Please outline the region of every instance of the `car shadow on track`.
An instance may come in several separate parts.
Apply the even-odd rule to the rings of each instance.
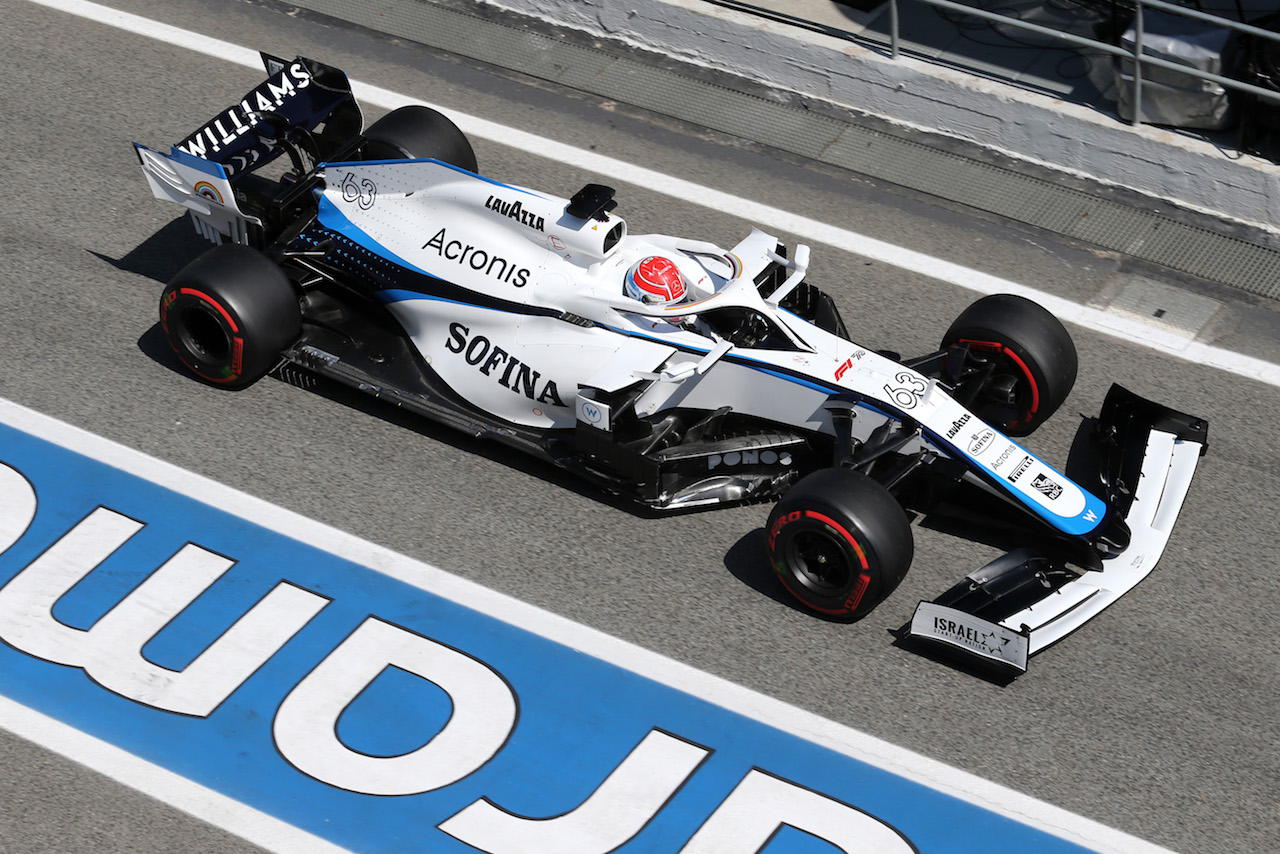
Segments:
[[[192,227],[190,219],[184,216],[170,222],[120,258],[115,258],[96,252],[91,252],[94,256],[118,269],[154,280],[158,285],[155,290],[157,300],[163,287],[181,268],[211,247],[208,241],[198,235]]]
[[[817,620],[835,623],[858,622],[844,617],[824,615],[805,606],[786,589],[769,563],[765,540],[766,532],[763,526],[748,532],[730,547],[724,558],[724,566],[731,575],[747,587],[799,613]]]
[[[997,687],[1006,687],[1015,681],[1022,674],[1012,673],[1005,669],[996,669],[985,666],[976,659],[952,652],[943,647],[929,645],[917,639],[910,638],[908,632],[910,621],[898,629],[889,631],[894,638],[891,645],[937,664],[986,682]]]
[[[770,565],[766,556],[765,529],[761,527],[748,532],[730,547],[724,557],[724,566],[731,575],[747,587],[775,601],[804,614],[821,619],[820,615],[805,608],[792,596],[785,589]]]

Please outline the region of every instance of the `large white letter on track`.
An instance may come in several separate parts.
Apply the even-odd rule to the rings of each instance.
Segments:
[[[299,770],[334,787],[356,792],[380,795],[410,795],[435,790],[461,780],[485,764],[501,749],[516,724],[517,700],[509,685],[487,665],[452,648],[371,616],[364,622],[291,691],[279,708],[272,729],[281,754]],[[446,725],[420,748],[398,756],[371,756],[348,748],[337,736],[338,717],[387,666],[394,666],[433,683],[449,696],[454,710]]]
[[[820,793],[753,769],[717,809],[682,850],[680,854],[757,854],[764,851],[772,837],[785,825],[804,831],[835,846],[848,854],[915,854],[916,849],[895,829],[869,814]]]
[[[8,465],[0,463],[0,555],[6,551],[18,541],[34,519],[37,503],[35,492],[31,485],[23,475]]]
[[[57,601],[144,526],[139,522],[101,506],[69,531],[0,590],[0,638],[22,652],[52,662],[82,668],[102,686],[122,696],[164,711],[206,717],[328,603],[328,599],[282,582],[180,672],[146,661],[141,652],[144,645],[234,565],[234,561],[188,543],[86,631],[62,624],[51,613]]]
[[[440,830],[487,854],[603,854],[615,850],[637,835],[694,772],[710,750],[653,729],[582,804],[570,812],[547,819],[517,817],[486,800],[476,801],[438,826]]]

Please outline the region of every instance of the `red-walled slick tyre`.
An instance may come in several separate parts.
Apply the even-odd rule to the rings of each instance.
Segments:
[[[957,345],[967,345],[971,364],[991,368],[991,374],[979,391],[972,407],[980,418],[1011,436],[1026,436],[1047,420],[1067,398],[1075,382],[1078,361],[1076,348],[1067,330],[1055,316],[1036,303],[1016,295],[998,294],[982,298],[966,308],[951,325],[941,342],[944,349]]]
[[[364,133],[366,141],[364,153],[365,160],[390,160],[431,158],[473,172],[479,171],[472,146],[463,132],[448,118],[435,110],[419,105],[411,105],[394,110],[373,123]]]
[[[914,544],[907,517],[897,500],[875,480],[851,469],[829,468],[807,475],[788,491],[770,514],[766,530],[766,546],[773,568],[788,591],[809,608],[834,618],[853,620],[868,614],[898,586],[913,560]]]
[[[282,352],[297,340],[301,332],[301,318],[297,294],[282,270],[257,250],[240,244],[227,244],[210,249],[179,271],[162,293],[159,311],[161,325],[169,344],[185,367],[199,378],[211,384],[230,389],[247,387],[280,362]]]

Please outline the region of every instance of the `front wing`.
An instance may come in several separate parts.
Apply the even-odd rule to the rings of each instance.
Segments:
[[[1026,671],[1028,657],[1064,638],[1108,607],[1149,575],[1161,557],[1189,489],[1199,459],[1207,448],[1207,423],[1144,400],[1118,386],[1111,387],[1095,432],[1102,451],[1096,473],[1110,494],[1109,504],[1123,519],[1131,534],[1127,546],[1102,556],[1100,564],[1061,584],[1050,577],[1048,557],[1024,548],[992,561],[933,602],[921,602],[911,620],[908,636],[997,669],[1018,673]],[[1017,609],[1006,614],[1012,601]],[[1039,595],[1027,595],[1038,586]]]

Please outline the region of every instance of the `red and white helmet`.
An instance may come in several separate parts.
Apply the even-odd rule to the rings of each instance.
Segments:
[[[684,280],[675,264],[667,258],[659,256],[649,256],[634,264],[626,274],[624,288],[626,295],[650,305],[674,305],[684,300],[686,293]]]

